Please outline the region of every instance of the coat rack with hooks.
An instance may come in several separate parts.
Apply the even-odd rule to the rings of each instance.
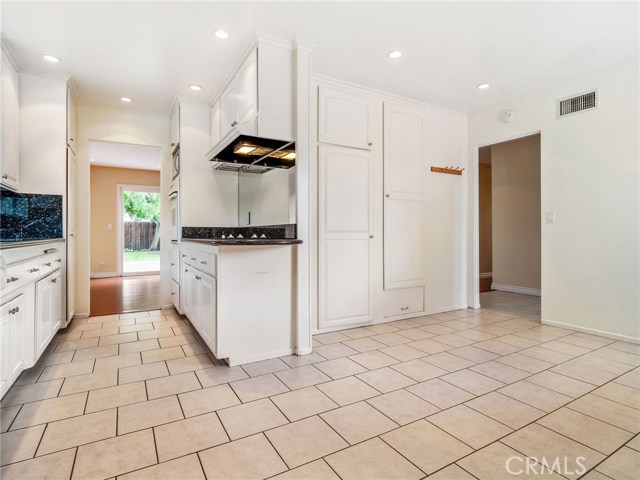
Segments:
[[[450,166],[444,167],[439,167],[431,166],[431,171],[433,172],[449,174],[456,175],[462,175],[462,173],[465,169],[463,168]]]

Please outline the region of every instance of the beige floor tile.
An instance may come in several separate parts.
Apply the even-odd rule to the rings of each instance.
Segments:
[[[224,409],[217,412],[230,438],[234,440],[286,424],[288,421],[284,416],[269,399],[264,399]]]
[[[127,333],[115,335],[112,335],[104,337],[100,337],[99,345],[101,346],[117,344],[132,342],[138,341],[138,335],[136,331],[131,333]]]
[[[294,468],[311,461],[330,454],[348,446],[342,438],[318,417],[314,416],[266,432],[266,436],[290,468]]]
[[[55,353],[43,354],[40,358],[37,363],[40,366],[49,366],[70,363],[74,357],[75,351],[65,351],[67,352]]]
[[[193,372],[187,372],[187,373],[163,377],[146,381],[148,398],[150,400],[158,398],[201,389],[201,386],[196,376]]]
[[[101,372],[114,371],[118,369],[132,366],[141,365],[140,353],[134,352],[135,353],[122,354],[114,356],[96,359],[95,364],[94,372]]]
[[[365,382],[380,392],[385,393],[403,388],[416,383],[415,381],[393,369],[386,367],[380,369],[367,372],[357,375],[357,378]]]
[[[231,388],[227,385],[220,385],[177,395],[183,410],[185,417],[191,417],[214,411],[236,405],[241,403]]]
[[[170,360],[166,362],[168,368],[171,375],[174,375],[191,371],[199,370],[211,367],[215,365],[205,353],[204,354],[192,356]]]
[[[461,336],[454,333],[448,333],[450,334],[441,335],[434,337],[433,340],[443,343],[452,347],[461,347],[469,345],[475,343],[476,339],[472,339]]]
[[[504,438],[502,442],[526,456],[530,457],[551,459],[549,463],[553,464],[556,458],[560,458],[559,466],[562,471],[556,471],[569,478],[577,478],[576,473],[582,471],[581,466],[585,466],[589,469],[602,460],[605,456],[600,453],[537,424],[532,424],[519,430]],[[583,457],[578,464],[578,457]]]
[[[345,378],[318,385],[317,387],[334,401],[342,406],[379,395],[381,393],[355,377],[347,377]]]
[[[401,362],[417,359],[425,356],[425,353],[419,350],[414,348],[407,345],[397,345],[380,349],[381,352],[386,354],[396,359]]]
[[[424,330],[421,326],[414,328],[403,330],[398,331],[397,334],[405,337],[411,340],[416,341],[426,339],[435,336],[434,334]]]
[[[633,433],[640,433],[640,411],[627,406],[592,394],[588,394],[567,405],[567,407],[590,416]]]
[[[274,373],[289,389],[294,390],[314,385],[320,383],[331,381],[331,378],[324,374],[313,365],[311,365],[285,370]]]
[[[475,372],[468,370],[461,370],[441,377],[440,378],[445,381],[470,392],[476,395],[481,395],[497,389],[505,385],[503,383]]]
[[[496,361],[530,373],[538,373],[553,367],[553,363],[548,362],[516,353],[508,355],[496,359]]]
[[[337,379],[367,371],[367,369],[350,359],[345,357],[343,357],[315,364],[315,367],[323,372],[333,379]]]
[[[627,442],[626,446],[640,452],[640,436],[636,435],[633,439],[628,442]]]
[[[495,392],[490,393],[469,401],[465,405],[474,409],[514,429],[521,428],[546,414],[544,412],[512,398]]]
[[[533,471],[527,472],[526,465],[526,459],[522,454],[499,442],[495,442],[456,462],[467,471],[471,473],[475,477],[461,477],[464,478],[477,478],[481,480],[507,480],[517,478],[530,479],[543,478],[547,479],[552,478],[560,480],[564,477],[547,471],[543,474],[540,466],[536,465]],[[509,472],[518,472],[517,474]]]
[[[1,447],[0,464],[4,465],[32,458],[35,454],[39,443],[45,429],[45,424],[32,427],[8,432],[0,435],[0,443]]]
[[[94,373],[66,378],[59,395],[63,396],[86,391],[117,385],[118,378],[117,371],[108,371],[106,372]]]
[[[85,413],[90,413],[122,406],[147,401],[147,396],[144,382],[137,382],[128,384],[111,387],[90,391],[88,397]]]
[[[281,360],[285,362],[288,366],[292,368],[297,367],[314,364],[320,362],[324,362],[326,359],[320,355],[314,352],[314,353],[303,355],[292,355],[281,357]]]
[[[197,343],[192,343],[190,344],[186,344],[180,346],[186,356],[190,356],[197,355],[205,353],[205,354],[209,352],[209,350],[207,346],[203,344]]]
[[[556,340],[546,342],[540,345],[540,347],[552,350],[558,352],[573,356],[573,357],[583,355],[590,352],[590,349],[571,344]]]
[[[75,351],[72,361],[75,363],[100,358],[118,355],[118,345],[110,345],[108,346],[88,348],[80,350]]]
[[[432,379],[407,388],[408,391],[414,394],[439,408],[444,409],[467,401],[475,397],[474,395],[453,385],[438,379]]]
[[[343,344],[361,353],[375,350],[387,347],[387,345],[376,340],[373,338],[378,335],[374,335],[374,337],[366,337],[361,338],[357,339],[347,339]]]
[[[420,327],[421,330],[428,332],[434,335],[444,335],[456,332],[456,330],[442,325],[436,324],[428,325]]]
[[[54,480],[69,479],[72,471],[76,450],[76,448],[24,461],[5,466],[0,471],[0,478],[7,480]]]
[[[148,340],[128,343],[120,344],[118,345],[120,354],[133,353],[146,351],[151,350],[159,349],[160,345],[157,339]]]
[[[405,390],[398,390],[393,392],[389,393],[367,400],[368,403],[400,425],[405,425],[412,422],[433,414],[440,410],[433,405]]]
[[[617,374],[608,372],[595,368],[591,365],[586,364],[576,359],[576,360],[558,365],[552,368],[551,371],[557,373],[588,383],[599,386],[603,385],[618,376]]]
[[[395,332],[399,331],[400,329],[389,324],[382,323],[382,324],[373,325],[365,327],[366,329],[378,334],[388,333]]]
[[[445,370],[425,362],[424,359],[417,359],[397,364],[391,366],[391,368],[416,381],[421,382],[449,373]]]
[[[453,349],[447,352],[475,363],[479,363],[493,360],[500,357],[495,354],[482,349],[477,348],[473,346],[467,346],[459,348]]]
[[[530,373],[495,361],[489,361],[491,362],[482,363],[470,368],[471,370],[506,384],[513,383],[519,380],[521,380],[531,375]]]
[[[11,429],[13,430],[33,425],[41,424],[72,417],[83,414],[87,396],[87,393],[80,393],[58,398],[54,398],[26,404],[22,408],[13,423]]]
[[[154,431],[159,461],[163,462],[192,453],[219,445],[230,441],[224,429],[217,416],[214,412],[156,427]]]
[[[527,356],[541,360],[555,364],[559,364],[570,360],[574,357],[565,353],[537,346],[522,350],[518,353]]]
[[[546,412],[550,412],[570,402],[572,398],[537,385],[528,382],[524,380],[507,386],[499,390],[499,392],[510,397],[530,405],[533,407]]]
[[[288,471],[271,478],[273,480],[340,480],[340,479],[324,460],[320,459],[297,468]]]
[[[169,372],[165,363],[166,362],[158,362],[149,364],[136,366],[126,367],[119,370],[119,384],[123,384],[137,382],[150,379],[157,378],[169,375]]]
[[[527,381],[573,398],[577,398],[584,395],[594,389],[595,389],[595,386],[551,371],[544,371],[527,378]]]
[[[30,385],[18,386],[13,386],[4,397],[0,405],[3,409],[10,406],[57,397],[64,379],[51,380],[53,381],[35,383]]]
[[[529,339],[518,335],[513,334],[511,335],[505,335],[495,339],[506,344],[521,348],[530,348],[535,346],[539,344],[540,342],[536,340]]]
[[[422,360],[431,364],[448,371],[451,372],[467,368],[475,365],[475,363],[447,352],[443,352],[426,357]]]
[[[429,354],[434,354],[449,350],[455,347],[450,346],[433,340],[430,338],[409,343],[408,345]]]
[[[600,348],[610,343],[610,339],[605,339],[602,337],[595,337],[595,336],[588,338],[583,336],[573,335],[562,337],[559,341],[586,348],[591,350]]]
[[[387,346],[395,346],[400,345],[411,342],[411,340],[405,336],[398,335],[395,331],[390,333],[379,334],[369,338]]]
[[[405,426],[383,435],[382,439],[423,471],[429,474],[434,472],[472,452],[471,448],[423,419],[422,420]]]
[[[314,346],[314,351],[326,358],[330,360],[351,355],[359,353],[358,351],[345,345],[342,343],[335,344]]]
[[[248,402],[259,399],[286,392],[289,390],[279,379],[272,374],[268,374],[261,376],[237,381],[230,383],[231,386],[242,402]]]
[[[118,476],[118,480],[174,480],[178,479],[185,480],[206,480],[199,460],[197,454],[193,454],[187,456],[135,471],[128,474]]]
[[[0,408],[0,433],[6,432],[17,415],[22,405],[16,405],[14,406],[4,408]]]
[[[71,341],[58,343],[54,351],[57,353],[62,352],[73,350],[78,350],[87,348],[98,347],[98,338],[91,338],[89,339],[79,340],[75,340]]]
[[[508,434],[514,430],[464,405],[457,405],[457,406],[431,416],[427,420],[475,449],[479,449]]]
[[[118,334],[121,327],[117,325],[103,325],[102,329],[96,329],[83,331],[81,338],[84,339],[89,338],[104,337]]]
[[[248,376],[242,368],[238,366],[234,367],[221,366],[219,367],[209,368],[201,370],[196,370],[195,372],[204,388],[208,387],[231,382],[248,378]]]
[[[179,420],[184,419],[178,400],[176,396],[172,396],[135,404],[118,407],[118,435],[120,435]]]
[[[326,460],[331,466],[342,478],[351,479],[389,479],[393,478],[410,480],[422,478],[424,473],[388,445],[378,438],[374,438],[361,444],[346,449],[326,457]]]
[[[139,312],[135,312],[123,314],[120,314],[119,318],[122,320],[127,319],[136,319],[142,317],[149,317],[150,315],[149,311],[143,311]]]
[[[508,355],[522,350],[518,347],[517,347],[492,339],[493,340],[488,340],[474,344],[474,348],[475,347],[482,349],[501,356]]]
[[[320,334],[314,335],[314,339],[321,343],[326,345],[329,344],[342,342],[351,338],[346,336],[340,332],[329,332],[331,333]]]
[[[170,337],[163,338],[159,338],[158,341],[160,344],[161,348],[165,348],[173,346],[190,344],[199,343],[194,334],[185,334],[183,335],[177,335]]]
[[[617,383],[628,386],[633,388],[640,389],[640,369],[636,369],[625,374],[615,379],[614,382]]]
[[[346,440],[352,445],[385,433],[399,426],[396,423],[365,402],[359,402],[354,404],[343,407],[321,414],[320,417],[324,420]]]
[[[278,454],[263,434],[258,434],[200,452],[199,456],[208,480],[240,480],[266,478],[285,471],[287,467]]]
[[[619,403],[636,409],[640,411],[640,390],[617,383],[609,383],[593,391],[593,394]]]
[[[359,328],[354,328],[346,330],[342,330],[340,333],[347,336],[351,339],[356,339],[375,335],[376,333],[372,331],[362,327],[357,327]]]
[[[78,447],[72,478],[76,480],[100,480],[143,468],[157,463],[156,453],[153,434],[151,429],[145,430],[85,445]]]
[[[615,480],[637,480],[638,476],[637,472],[640,471],[640,452],[630,449],[625,447],[619,450],[597,467],[597,471],[602,473]]]
[[[538,423],[556,432],[566,436],[605,454],[609,455],[631,438],[633,434],[629,432],[608,424],[576,411],[566,408],[562,408],[538,420]]]
[[[429,480],[475,480],[476,477],[473,476],[455,464],[453,464],[429,476]],[[495,478],[491,478],[491,480],[500,480]]]
[[[121,326],[120,325],[118,333],[124,333],[139,332],[144,331],[153,330],[154,328],[153,324],[149,323],[145,323],[147,324],[135,325]]]
[[[337,404],[315,387],[308,387],[302,389],[274,396],[271,399],[290,421],[294,421],[330,410],[337,408]]]
[[[45,367],[38,380],[40,382],[80,375],[91,373],[93,371],[94,361],[89,359],[88,361],[78,362]]]
[[[39,456],[63,450],[80,445],[97,441],[116,436],[116,409],[112,409],[96,413],[84,415],[60,421],[49,423],[36,454]]]
[[[171,327],[167,327],[165,328],[160,328],[143,331],[138,333],[139,340],[145,340],[161,338],[170,337],[174,336],[175,334]],[[153,325],[149,323],[150,324],[144,324],[140,326],[149,326],[153,327]]]
[[[185,357],[185,354],[181,346],[172,347],[160,349],[144,351],[141,353],[142,359],[142,363],[145,364],[163,361],[176,359]]]

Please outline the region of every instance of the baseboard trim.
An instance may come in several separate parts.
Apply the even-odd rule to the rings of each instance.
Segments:
[[[493,274],[492,272],[487,272],[483,273],[480,273],[480,274],[479,278],[481,279],[492,278]]]
[[[75,319],[79,319],[88,318],[89,316],[89,314],[87,313],[74,313],[72,320]]]
[[[492,283],[491,285],[491,289],[494,290],[507,292],[528,295],[541,297],[541,289],[536,289],[525,287],[521,287],[517,286]]]
[[[563,322],[541,319],[542,324],[576,331],[595,335],[636,344],[640,344],[640,337],[633,337],[595,329],[580,326]]]
[[[306,347],[304,348],[297,348],[296,351],[296,355],[301,356],[299,355],[304,355],[311,354],[313,349],[311,348],[313,347]]]
[[[98,273],[91,273],[90,276],[91,279],[100,278],[108,278],[117,277],[119,276],[117,272],[100,272]]]

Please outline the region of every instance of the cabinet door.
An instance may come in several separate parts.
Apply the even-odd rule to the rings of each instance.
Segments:
[[[170,269],[171,275],[172,280],[179,283],[179,279],[180,257],[180,251],[178,245],[172,246],[171,255]]]
[[[12,314],[9,313],[13,306],[12,302],[9,302],[0,308],[0,396],[2,396],[8,389],[10,385],[11,371],[11,343],[12,339],[11,332],[11,318]]]
[[[3,102],[2,123],[3,128],[2,137],[2,154],[0,160],[1,185],[5,187],[14,190],[18,190],[19,182],[19,78],[17,73],[3,54],[1,63],[2,91]]]
[[[77,141],[76,138],[77,119],[76,106],[72,94],[70,87],[67,90],[67,144],[75,154]]]
[[[24,368],[25,340],[25,306],[24,295],[20,295],[0,308],[0,347],[2,351],[0,353],[0,385],[0,396],[4,395],[13,382],[20,374]]]
[[[374,281],[377,270],[374,262],[373,217],[374,213],[373,184],[375,167],[372,152],[350,148],[321,145],[319,151],[319,299],[320,327],[370,322],[374,317],[373,305]]]
[[[172,303],[177,311],[179,312],[181,311],[180,306],[180,287],[178,283],[174,280],[171,280],[171,299]]]
[[[244,62],[240,68],[234,79],[236,95],[236,122],[240,125],[244,124],[251,120],[258,112],[258,92],[257,49],[254,49]]]
[[[53,338],[62,325],[63,313],[63,293],[64,295],[62,280],[62,275],[60,270],[59,270],[49,277],[52,284],[51,318],[50,325],[50,338]]]
[[[66,255],[66,293],[67,297],[66,306],[65,327],[71,320],[75,312],[76,305],[75,301],[76,273],[75,261],[77,227],[76,220],[76,186],[77,168],[76,159],[73,151],[68,150],[67,167],[68,176],[67,187],[67,239],[66,246],[67,250]]]
[[[374,119],[375,100],[371,97],[357,94],[345,89],[320,86],[319,91],[319,107],[318,138],[319,142],[352,147],[368,150],[372,148],[372,131]]]
[[[201,334],[203,339],[214,353],[216,353],[216,333],[217,329],[216,320],[216,279],[208,275],[201,273],[199,282],[200,306],[199,325]]]
[[[170,125],[170,136],[171,142],[170,147],[173,149],[179,143],[180,137],[179,139],[180,117],[179,111],[180,109],[178,104],[173,112],[171,116]]]
[[[223,92],[220,100],[220,122],[221,126],[220,130],[221,138],[224,138],[235,125],[236,117],[236,101],[235,78]]]
[[[200,318],[200,312],[199,283],[197,272],[192,268],[188,268],[187,276],[188,278],[187,282],[188,314],[189,319],[196,328],[199,328]]]
[[[217,145],[221,138],[221,101],[219,98],[212,107],[211,110],[211,141],[210,145],[212,148]]]
[[[35,323],[35,331],[36,359],[40,356],[45,349],[51,338],[52,323],[53,295],[52,282],[48,277],[36,283],[36,300]]]
[[[424,187],[426,167],[426,120],[424,112],[416,108],[385,102],[384,107],[384,284],[385,290],[420,286],[424,285],[425,256],[424,207]]]

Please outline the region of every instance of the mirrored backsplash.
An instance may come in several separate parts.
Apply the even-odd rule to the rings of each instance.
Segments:
[[[238,227],[290,224],[296,223],[296,214],[295,207],[296,203],[295,178],[296,166],[289,169],[276,169],[263,173],[238,172]]]
[[[62,195],[53,195],[18,193],[0,189],[0,241],[4,243],[9,242],[14,242],[56,239],[63,237],[63,200]]]

